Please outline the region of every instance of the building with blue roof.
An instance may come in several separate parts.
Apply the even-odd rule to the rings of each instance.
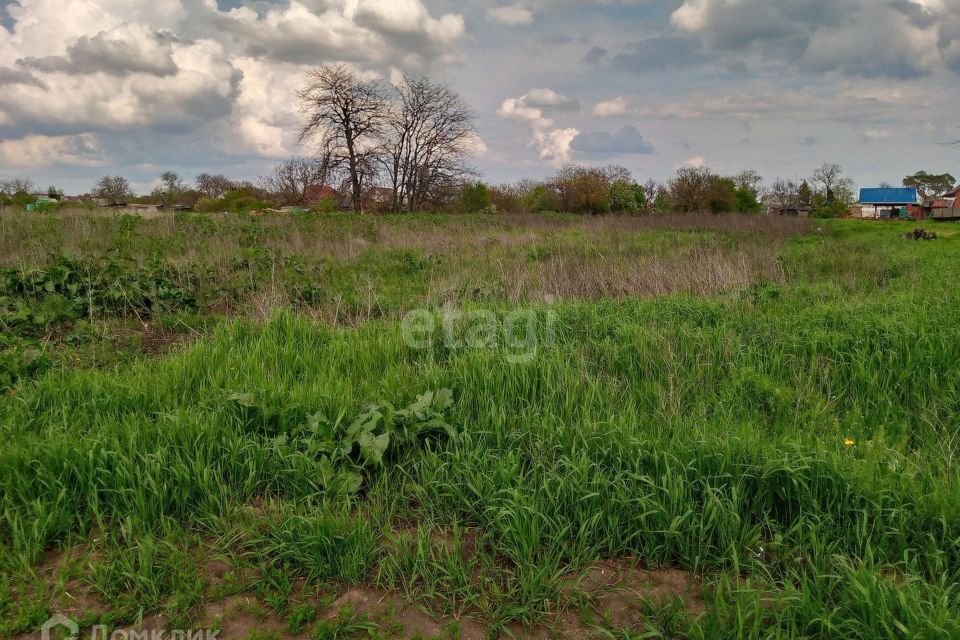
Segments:
[[[921,204],[920,198],[916,188],[861,188],[859,202],[861,209],[861,217],[868,218],[878,218],[907,217],[910,208]]]
[[[913,204],[920,204],[918,192],[916,188],[865,188],[860,190],[860,203],[867,205],[896,205],[905,206]]]

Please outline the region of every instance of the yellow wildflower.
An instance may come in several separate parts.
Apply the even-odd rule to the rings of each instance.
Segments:
[[[843,443],[847,446],[852,446],[856,444],[855,440],[854,440],[850,438],[845,438]]]

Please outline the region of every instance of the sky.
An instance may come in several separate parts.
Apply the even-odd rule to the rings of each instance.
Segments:
[[[960,175],[960,148],[946,144],[960,136],[960,0],[425,0],[0,0],[0,179],[29,175],[39,186],[56,185],[70,193],[84,193],[104,174],[122,174],[141,192],[148,192],[168,168],[189,179],[203,170],[251,180],[288,156],[311,152],[295,143],[300,118],[294,97],[309,67],[338,61],[388,80],[406,72],[423,72],[459,91],[476,111],[480,144],[473,163],[490,183],[545,177],[565,163],[621,164],[639,181],[668,179],[679,167],[704,165],[724,175],[753,167],[767,179],[805,177],[824,162],[839,162],[859,186],[894,183],[919,170]]]

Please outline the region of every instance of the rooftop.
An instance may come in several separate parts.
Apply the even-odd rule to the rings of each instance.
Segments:
[[[860,190],[860,196],[859,200],[861,204],[886,205],[891,205],[898,204],[902,205],[918,203],[918,191],[914,188],[865,188]]]

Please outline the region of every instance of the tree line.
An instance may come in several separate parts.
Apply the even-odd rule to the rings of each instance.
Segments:
[[[756,212],[766,207],[783,212],[804,210],[820,217],[841,216],[856,199],[853,182],[837,163],[826,163],[801,181],[778,178],[767,184],[756,170],[745,170],[731,176],[722,176],[706,167],[681,167],[673,178],[661,184],[651,179],[640,185],[626,168],[614,164],[603,167],[567,165],[545,180],[523,179],[515,183],[494,185],[476,180],[472,174],[444,178],[444,189],[402,186],[406,179],[397,179],[395,188],[386,188],[388,196],[372,203],[366,201],[369,188],[360,177],[360,196],[367,210],[393,211],[428,210],[458,212],[516,213],[558,211],[588,214],[643,214],[671,212]],[[146,195],[137,197],[127,179],[121,176],[104,176],[92,187],[90,195],[105,204],[150,203],[171,206],[182,205],[204,211],[246,211],[277,206],[297,206],[329,212],[338,208],[353,208],[352,180],[341,193],[334,192],[319,200],[311,190],[326,184],[331,175],[329,161],[315,157],[297,156],[278,164],[272,171],[255,182],[233,180],[222,174],[200,173],[191,184],[172,170],[161,174],[158,186]],[[921,199],[928,202],[951,190],[957,181],[950,173],[934,174],[922,171],[903,178],[903,186],[916,188]],[[35,199],[36,187],[29,178],[0,181],[0,204],[24,206]],[[50,186],[45,193],[55,200],[63,197],[62,190]],[[403,171],[390,175],[405,176]]]

